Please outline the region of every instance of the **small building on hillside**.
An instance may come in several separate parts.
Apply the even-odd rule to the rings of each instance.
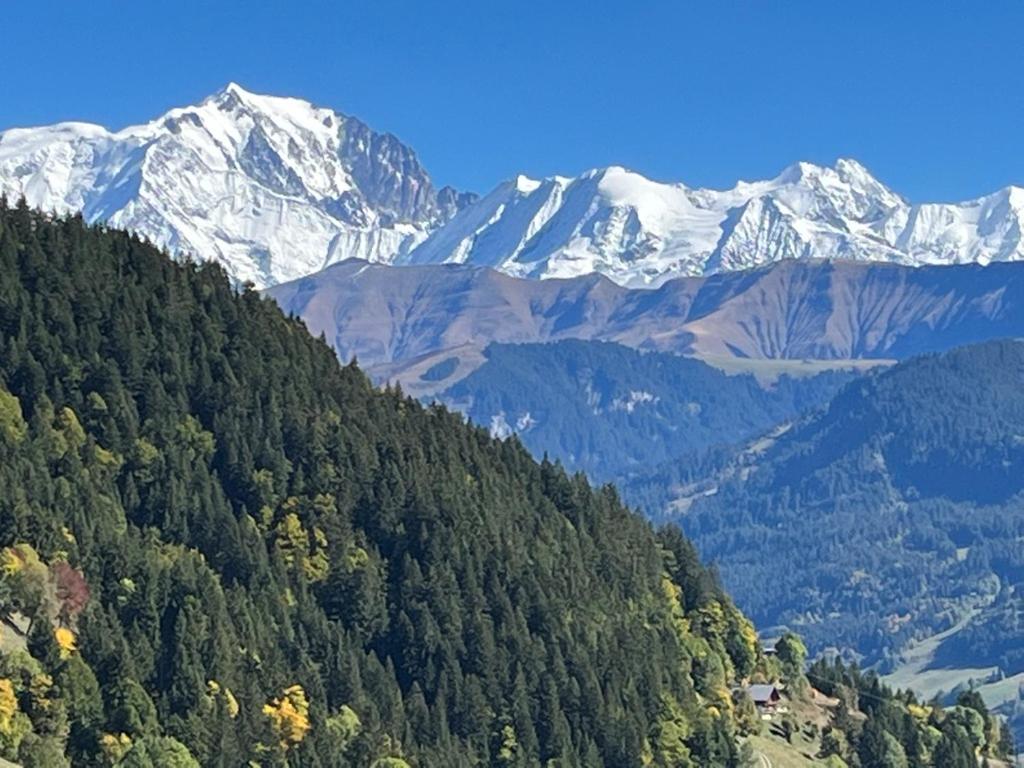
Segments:
[[[747,687],[747,692],[758,710],[762,715],[767,714],[773,714],[779,707],[781,700],[781,695],[777,686],[770,684],[754,684]]]

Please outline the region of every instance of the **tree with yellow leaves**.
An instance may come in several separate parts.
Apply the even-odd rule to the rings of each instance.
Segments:
[[[65,627],[57,627],[54,631],[54,638],[59,650],[60,658],[65,659],[69,658],[77,649],[77,638],[73,631]]]
[[[309,717],[309,704],[304,689],[299,685],[292,685],[284,690],[283,695],[264,705],[263,713],[269,720],[281,749],[288,749],[302,742],[310,728]]]
[[[14,760],[17,756],[18,748],[22,740],[31,730],[31,723],[27,715],[20,710],[18,704],[17,692],[11,679],[7,678],[0,678],[0,756]]]
[[[7,729],[18,710],[18,704],[12,681],[6,678],[0,678],[0,730]]]
[[[116,764],[125,756],[132,747],[132,739],[128,734],[122,733],[103,733],[99,740],[101,752],[107,761],[111,764]]]
[[[5,389],[0,388],[0,437],[11,443],[19,443],[26,437],[28,426],[24,418],[19,399]]]
[[[329,561],[327,557],[327,538],[321,529],[314,527],[312,533],[312,539],[294,510],[298,508],[298,500],[290,497],[283,505],[287,512],[277,525],[275,531],[276,543],[286,564],[291,567],[298,567],[309,583],[317,583],[325,580],[329,571]]]
[[[0,551],[0,611],[6,618],[15,610],[31,622],[41,613],[45,613],[50,606],[55,604],[54,590],[47,565],[43,562],[34,548],[28,543],[19,543]]]
[[[207,680],[207,698],[209,702],[215,706],[222,705],[230,718],[234,719],[238,716],[239,710],[239,706],[236,698],[230,688],[223,686],[216,680]]]

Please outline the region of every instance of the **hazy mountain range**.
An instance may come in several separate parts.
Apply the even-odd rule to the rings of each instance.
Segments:
[[[594,169],[574,178],[555,176],[537,181],[522,176],[500,184],[483,198],[434,185],[412,150],[392,135],[375,132],[355,118],[296,99],[255,95],[232,83],[196,106],[174,109],[148,123],[115,131],[82,122],[8,130],[0,135],[0,192],[46,210],[79,211],[89,220],[130,228],[174,252],[219,260],[233,277],[262,287],[308,275],[347,257],[396,264],[471,263],[527,278],[570,277],[596,272],[626,286],[657,285],[675,276],[734,271],[789,259],[824,258],[916,265],[1013,261],[1023,259],[1024,189],[1012,186],[978,199],[955,203],[910,203],[884,185],[853,159],[840,159],[832,168],[797,162],[769,181],[739,182],[730,190],[714,190],[657,182],[620,167]]]
[[[540,281],[513,278],[491,269],[451,265],[393,268],[349,260],[308,278],[272,288],[269,292],[287,311],[301,315],[314,334],[323,333],[344,360],[355,357],[379,377],[398,380],[416,392],[440,391],[484,362],[482,351],[490,342],[519,343],[574,339],[610,341],[638,349],[695,356],[732,365],[754,365],[759,360],[805,360],[899,359],[985,339],[1024,335],[1024,264],[916,268],[835,261],[789,261],[748,271],[672,280],[653,290],[626,289],[598,275]]]
[[[485,364],[437,395],[437,399],[490,429],[493,436],[506,437],[514,433],[534,455],[555,457],[572,471],[583,471],[597,481],[620,481],[681,456],[713,447],[738,443],[767,431],[809,409],[828,402],[844,384],[863,374],[861,369],[802,371],[798,365],[765,387],[751,374],[727,374],[699,360],[658,352],[642,352],[607,342],[569,340],[551,343],[511,345],[493,344],[484,351]],[[444,375],[444,361],[426,379]]]

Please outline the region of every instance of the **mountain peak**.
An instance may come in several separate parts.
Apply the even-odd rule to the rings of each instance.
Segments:
[[[781,184],[792,184],[832,176],[846,183],[875,186],[881,188],[886,187],[862,164],[853,158],[839,157],[832,166],[818,164],[807,161],[800,161],[788,166],[775,178],[775,182]]]
[[[202,101],[203,104],[211,103],[224,105],[227,104],[250,103],[255,99],[271,97],[262,97],[246,89],[234,81],[227,83],[224,87],[215,92]]]
[[[841,157],[837,159],[834,167],[837,172],[874,178],[870,172],[865,166],[855,159],[846,157]]]
[[[781,184],[793,184],[807,178],[819,175],[825,168],[806,161],[798,161],[784,168],[782,172],[775,177],[774,182]]]
[[[527,194],[534,192],[541,186],[543,182],[539,180],[533,179],[523,174],[519,174],[514,179],[512,183],[515,190],[522,193]]]
[[[300,126],[324,120],[326,113],[333,111],[320,109],[307,100],[295,97],[279,96],[255,93],[232,81],[203,101],[203,105],[212,104],[224,112],[230,113],[240,108],[246,111],[275,117]]]
[[[472,200],[449,191],[442,199],[411,149],[389,135],[376,132],[359,121],[299,99],[255,94],[233,81],[195,105],[176,108],[147,123],[129,127],[112,134],[103,129],[64,126],[32,129],[5,138],[0,157],[0,193],[15,199],[23,194],[32,206],[60,212],[82,212],[88,219],[134,230],[173,252],[220,261],[234,278],[261,287],[307,275],[343,258],[390,261],[424,239],[428,232]]]
[[[840,179],[849,184],[865,189],[870,189],[881,194],[895,196],[893,192],[861,163],[853,158],[838,158],[833,169]]]
[[[221,90],[219,93],[224,94],[232,93],[240,96],[251,95],[252,93],[234,81],[229,81]]]

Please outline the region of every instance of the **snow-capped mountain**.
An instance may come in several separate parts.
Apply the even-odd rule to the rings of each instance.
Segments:
[[[1024,260],[1021,232],[1024,215],[1024,189],[1012,187],[980,199],[957,204],[910,204],[873,177],[861,164],[842,158],[831,168],[798,162],[770,181],[739,182],[733,189],[721,191],[655,182],[620,167],[594,170],[575,178],[554,177],[539,181],[521,177],[500,186],[464,210],[400,260],[417,264],[451,262],[487,265],[519,277],[569,277],[597,271],[626,286],[657,285],[672,277],[739,270],[787,259],[824,258],[917,265]]]
[[[598,169],[573,178],[513,179],[481,199],[446,188],[437,191],[413,151],[389,134],[377,134],[357,119],[297,99],[255,95],[232,83],[197,106],[175,109],[149,123],[113,132],[93,124],[72,123],[0,133],[0,194],[26,197],[30,205],[59,212],[80,211],[88,219],[131,229],[176,253],[221,261],[234,277],[264,287],[302,277],[349,257],[401,265],[457,262],[488,266],[522,278],[570,277],[597,272],[625,286],[657,286],[669,278],[735,271],[787,259],[826,258],[918,265],[1023,260],[1024,188],[1010,187],[977,200],[953,204],[911,204],[885,186],[856,161],[841,159],[831,168],[799,162],[768,181],[742,182],[725,191],[656,182],[620,167]]]
[[[0,135],[0,192],[12,197],[24,195],[31,206],[59,212],[81,211],[86,218],[133,230],[176,253],[221,261],[234,278],[266,286],[316,272],[334,261],[354,257],[390,261],[407,251],[470,199],[448,188],[436,191],[413,151],[391,135],[376,133],[358,120],[298,99],[260,96],[231,84],[196,106],[175,109],[149,123],[114,132],[86,123],[65,123],[43,128],[8,130]]]

